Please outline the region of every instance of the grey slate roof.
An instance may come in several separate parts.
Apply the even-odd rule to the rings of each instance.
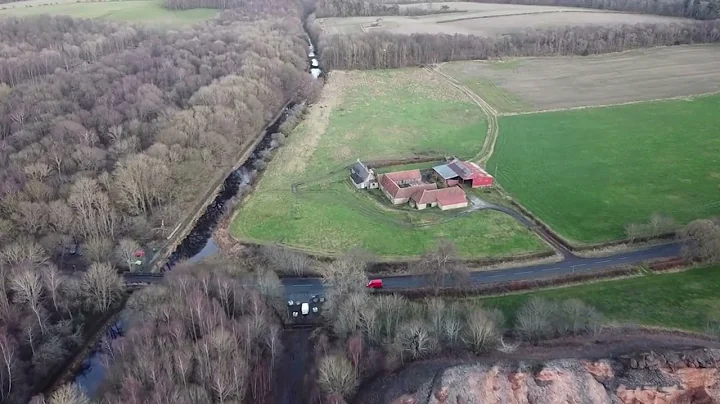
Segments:
[[[351,174],[351,178],[355,184],[360,184],[366,181],[370,177],[370,173],[366,167],[359,161],[355,162],[350,168]]]
[[[433,167],[433,170],[441,176],[445,180],[453,178],[458,176],[458,175],[455,171],[451,169],[449,165],[445,164],[446,165],[441,165]]]

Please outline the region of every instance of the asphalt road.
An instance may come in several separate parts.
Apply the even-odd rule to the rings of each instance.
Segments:
[[[608,256],[591,258],[573,257],[557,263],[513,267],[494,270],[470,272],[469,282],[473,285],[521,280],[539,279],[613,267],[625,264],[634,264],[650,259],[669,258],[678,256],[680,252],[680,245],[675,242],[634,251],[628,251]],[[324,288],[319,278],[287,278],[283,280],[287,295],[324,294]],[[423,275],[406,275],[400,276],[383,277],[383,289],[409,289],[427,286],[428,282]]]
[[[469,281],[472,285],[520,280],[527,280],[547,278],[594,270],[599,270],[625,264],[635,264],[646,260],[677,257],[680,253],[680,245],[676,243],[670,243],[633,251],[628,251],[603,257],[585,258],[574,256],[567,258],[562,262],[547,264],[512,267],[495,270],[470,272]],[[320,278],[283,278],[283,282],[287,298],[292,300],[307,301],[313,295],[324,295],[325,289]],[[383,287],[390,290],[416,288],[428,285],[425,277],[421,275],[406,275],[400,276],[383,277]],[[162,275],[138,274],[125,274],[126,284],[158,283],[162,281]]]

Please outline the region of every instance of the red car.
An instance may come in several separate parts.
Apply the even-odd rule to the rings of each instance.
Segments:
[[[374,289],[378,289],[383,287],[383,284],[382,279],[373,279],[369,281],[366,286],[369,288]]]

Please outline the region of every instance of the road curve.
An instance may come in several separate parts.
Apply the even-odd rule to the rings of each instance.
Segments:
[[[636,264],[645,260],[677,257],[680,253],[680,243],[669,243],[632,251],[624,252],[602,257],[585,258],[574,256],[558,263],[522,266],[484,271],[475,271],[470,273],[469,280],[469,285],[477,285],[491,283],[548,278],[594,270],[601,270],[620,265]],[[325,289],[320,278],[284,278],[282,281],[287,297],[294,300],[303,299],[312,295],[324,295]],[[424,275],[404,275],[398,276],[382,277],[384,289],[395,290],[412,289],[427,286],[428,282]],[[164,277],[160,274],[146,274],[128,273],[123,276],[127,285],[139,284],[160,283]]]

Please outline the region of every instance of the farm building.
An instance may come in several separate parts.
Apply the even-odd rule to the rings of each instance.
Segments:
[[[416,169],[414,170],[402,171],[384,174],[379,175],[379,187],[388,198],[392,204],[396,205],[409,202],[411,197],[415,194],[424,190],[437,189],[436,183],[429,184],[422,181],[422,173]]]
[[[357,162],[350,166],[350,177],[352,181],[354,186],[358,189],[374,189],[378,188],[378,183],[375,178],[375,175],[372,169],[369,168],[365,165],[358,159]]]
[[[465,192],[458,186],[453,186],[448,188],[423,190],[417,192],[411,197],[410,204],[419,210],[422,210],[429,207],[439,207],[442,211],[446,210],[467,207],[468,203]]]
[[[491,187],[494,183],[494,179],[491,175],[474,163],[457,159],[453,159],[450,163],[433,167],[433,170],[437,179],[445,184],[446,187],[451,187],[457,185],[469,185],[473,188],[482,187]]]

